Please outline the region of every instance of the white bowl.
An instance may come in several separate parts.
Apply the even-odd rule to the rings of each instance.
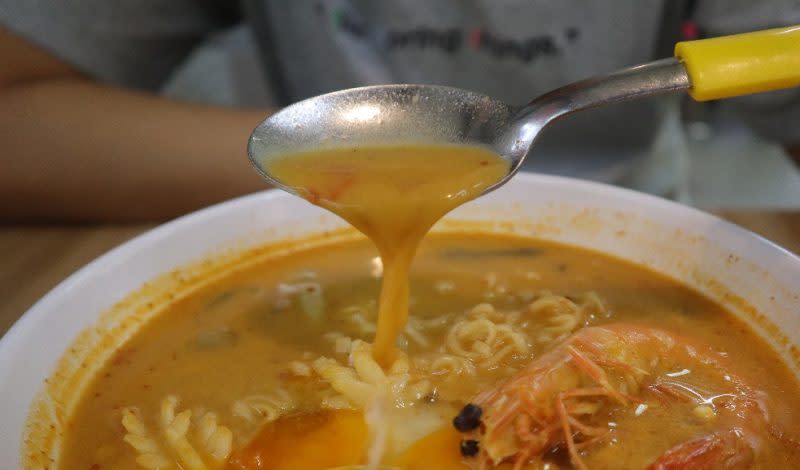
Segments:
[[[487,221],[487,230],[521,233],[599,250],[644,265],[695,287],[747,320],[761,335],[766,336],[797,372],[800,337],[800,258],[753,234],[707,214],[660,199],[614,187],[562,178],[520,174],[507,186],[450,214],[449,220]],[[343,226],[337,218],[297,198],[281,192],[267,191],[207,208],[154,229],[110,251],[66,279],[32,307],[0,341],[0,393],[3,419],[0,425],[0,468],[19,468],[26,419],[37,394],[53,421],[63,397],[43,395],[44,380],[54,372],[57,363],[81,332],[95,324],[102,313],[149,281],[164,273],[214,255]],[[85,334],[81,348],[97,339]],[[138,299],[140,308],[149,294]],[[447,222],[436,229],[447,230]]]

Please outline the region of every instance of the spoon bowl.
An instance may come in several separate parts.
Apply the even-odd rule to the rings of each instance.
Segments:
[[[513,152],[501,152],[498,139],[509,127],[514,111],[512,107],[496,99],[470,91],[450,87],[423,85],[387,85],[348,89],[311,98],[292,105],[271,116],[257,127],[251,136],[248,147],[249,158],[261,175],[274,185],[293,193],[293,188],[277,179],[266,170],[270,161],[277,157],[319,149],[377,145],[463,145],[488,147],[509,161],[512,167],[518,167],[525,155],[524,148]]]

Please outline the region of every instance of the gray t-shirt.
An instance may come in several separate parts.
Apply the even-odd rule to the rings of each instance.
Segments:
[[[475,90],[520,106],[534,96],[572,81],[654,59],[669,52],[669,42],[680,23],[671,19],[682,0],[631,0],[600,2],[592,0],[408,0],[391,2],[367,0],[248,0],[241,3],[223,0],[0,0],[0,23],[103,82],[148,90],[183,100],[233,106],[278,106],[337,89],[381,83],[435,83]],[[615,180],[630,161],[645,152],[661,120],[657,97],[582,113],[558,122],[545,132],[531,161],[532,169],[604,180]],[[794,0],[748,1],[699,1],[695,17],[714,35],[800,22],[800,8]],[[800,132],[793,126],[774,126],[775,118],[790,119],[797,114],[796,92],[743,103],[773,137],[800,141]]]

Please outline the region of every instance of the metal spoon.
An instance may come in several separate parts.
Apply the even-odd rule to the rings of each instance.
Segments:
[[[510,172],[486,191],[493,190],[506,182],[518,171],[542,129],[555,120],[570,113],[605,104],[653,94],[690,88],[689,79],[683,66],[676,59],[668,59],[575,83],[540,96],[519,110],[490,97],[466,90],[439,86],[419,85],[389,85],[350,89],[319,96],[296,103],[273,115],[257,127],[250,138],[248,151],[251,162],[269,182],[293,193],[292,188],[273,178],[266,169],[269,159],[314,149],[351,146],[401,144],[455,144],[485,146],[510,162]]]
[[[697,99],[711,99],[795,86],[800,82],[800,27],[791,27],[712,39],[679,43],[675,52],[682,57],[660,60],[574,83],[542,95],[520,109],[516,109],[496,99],[467,90],[431,85],[387,85],[351,89],[314,97],[287,107],[267,119],[254,130],[248,144],[249,158],[257,170],[271,183],[290,192],[295,191],[270,175],[266,169],[270,159],[311,149],[394,144],[455,144],[485,146],[510,162],[510,169],[505,178],[488,188],[487,192],[503,185],[519,170],[541,131],[552,122],[571,113],[611,103],[662,93],[688,90]]]

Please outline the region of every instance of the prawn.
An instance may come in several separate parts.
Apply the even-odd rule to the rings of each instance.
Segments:
[[[582,470],[587,468],[581,456],[581,450],[605,439],[610,432],[608,424],[598,425],[600,418],[618,410],[635,410],[647,401],[666,404],[681,402],[714,416],[714,430],[710,433],[681,443],[659,456],[647,470],[715,469],[735,469],[749,467],[759,451],[765,438],[768,419],[761,393],[730,372],[722,363],[723,358],[708,347],[660,329],[624,324],[612,324],[581,329],[499,386],[477,395],[454,421],[456,428],[464,434],[462,453],[473,468],[485,469],[511,462],[516,470],[530,463],[542,463],[544,454],[565,448],[573,466]],[[709,383],[722,384],[725,393],[706,393],[685,381],[682,373],[669,373],[676,370],[709,379]]]

